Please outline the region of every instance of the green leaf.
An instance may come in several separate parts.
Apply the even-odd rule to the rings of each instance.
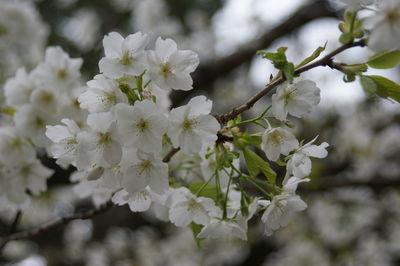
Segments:
[[[204,239],[197,238],[197,236],[201,231],[204,226],[193,222],[189,224],[189,227],[191,230],[195,239],[196,243],[199,248],[202,246],[202,241],[203,243]]]
[[[323,47],[321,46],[316,49],[312,54],[312,55],[303,60],[303,61],[296,66],[296,69],[301,67],[311,62],[315,59],[319,57],[321,53],[325,50],[327,43],[327,41]]]
[[[283,72],[285,79],[289,81],[291,83],[293,81],[294,77],[295,68],[293,63],[286,63],[283,68]]]
[[[396,66],[400,63],[400,50],[396,50],[394,51],[386,51],[376,54],[368,59],[368,60],[367,64],[371,67],[377,69],[387,69],[392,68]]]
[[[3,107],[5,108],[0,109],[0,112],[7,114],[7,115],[12,116],[16,113],[16,109],[12,108],[14,107],[8,106]]]
[[[360,82],[364,91],[366,94],[368,98],[372,98],[372,97],[376,96],[376,84],[373,79],[370,78],[366,76],[360,76]]]
[[[284,77],[291,82],[293,80],[294,74],[294,67],[293,63],[290,62],[289,63],[285,54],[287,47],[281,47],[279,48],[278,48],[276,53],[261,51],[258,52],[262,57],[271,61],[275,68],[283,72]]]
[[[386,78],[381,76],[373,75],[367,76],[365,75],[360,77],[360,81],[362,86],[364,90],[367,94],[369,96],[373,95],[377,95],[383,98],[390,98],[398,102],[400,102],[400,85]]]
[[[234,141],[235,147],[236,147],[241,150],[245,149],[248,146],[253,146],[257,148],[259,148],[261,144],[262,140],[260,135],[254,134],[243,133],[239,133],[234,135]]]
[[[243,154],[245,159],[247,168],[249,172],[250,176],[254,177],[254,178],[261,172],[266,176],[268,180],[271,184],[275,184],[276,175],[275,171],[271,169],[270,165],[263,159],[254,152],[246,148],[246,149],[243,150]]]
[[[339,39],[340,42],[344,44],[349,43],[355,39],[356,38],[360,38],[364,35],[364,31],[362,23],[362,21],[357,19],[357,13],[355,12],[346,12],[344,16],[344,20],[339,26],[339,28],[342,33]]]
[[[119,87],[120,89],[127,97],[130,105],[133,105],[138,98],[136,94],[135,94],[133,90],[128,84],[124,83],[119,83]]]
[[[277,161],[275,161],[278,165],[282,167],[286,167],[287,163],[283,161],[282,161],[280,157],[279,156]]]
[[[202,189],[200,193],[198,195],[199,197],[204,197],[212,199],[215,201],[217,201],[217,187],[213,185],[209,184],[205,185],[205,182],[201,181],[200,181],[192,183],[189,187],[189,190],[194,194],[195,194],[196,196],[200,189]]]
[[[353,39],[353,35],[350,33],[345,32],[347,33],[342,33],[339,38],[339,41],[343,44],[345,44],[350,43]]]

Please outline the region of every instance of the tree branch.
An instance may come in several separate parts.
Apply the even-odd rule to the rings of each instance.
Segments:
[[[85,220],[83,219],[88,219],[92,218],[97,215],[106,211],[113,206],[111,200],[106,203],[102,205],[97,208],[94,208],[84,212],[75,214],[70,216],[61,218],[44,224],[44,225],[38,227],[30,230],[14,233],[0,239],[0,250],[9,242],[15,240],[27,239],[40,234],[43,232],[60,225],[68,223],[70,221],[80,219]]]
[[[216,115],[217,120],[222,124],[223,124],[235,118],[236,116],[253,107],[255,103],[263,97],[285,81],[282,77],[269,84],[260,91],[246,102],[240,106],[233,109],[229,112],[225,114],[221,115]],[[319,60],[316,61],[298,69],[295,71],[295,75],[298,75],[311,69],[321,66],[330,66],[331,68],[335,68],[333,64],[333,57],[346,50],[355,47],[363,47],[366,45],[366,41],[363,39],[356,42],[352,42],[341,46],[335,50],[325,56]]]
[[[233,54],[216,60],[205,65],[200,65],[198,69],[193,73],[193,83],[195,87],[195,91],[203,90],[204,91],[211,91],[214,83],[218,78],[225,76],[244,63],[250,61],[254,56],[256,52],[269,46],[278,39],[288,35],[299,29],[304,25],[316,19],[326,17],[337,17],[337,15],[330,7],[327,0],[317,0],[301,7],[293,13],[293,14],[280,24],[269,30],[256,40],[249,42],[246,46],[241,48]],[[173,91],[171,95],[171,99],[174,107],[183,104],[181,103],[191,95],[181,91]]]
[[[174,148],[169,151],[165,156],[162,161],[165,163],[168,163],[171,159],[180,149],[179,146],[178,148]]]

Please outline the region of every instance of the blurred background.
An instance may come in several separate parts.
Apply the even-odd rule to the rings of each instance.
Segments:
[[[296,121],[297,136],[308,141],[319,134],[319,142],[330,142],[328,159],[313,161],[312,182],[300,186],[299,192],[309,206],[287,227],[268,237],[262,234],[262,225],[250,220],[249,241],[206,241],[203,248],[197,248],[191,232],[160,221],[150,213],[133,213],[126,207],[115,207],[91,220],[77,220],[50,230],[30,240],[9,242],[0,258],[0,264],[12,266],[81,265],[94,266],[113,265],[117,266],[156,265],[262,265],[266,266],[285,265],[368,265],[373,266],[400,265],[400,126],[400,106],[388,100],[368,99],[357,82],[344,84],[342,74],[329,69],[317,68],[304,74],[305,78],[313,79],[321,89],[321,104],[303,119]],[[13,75],[18,67],[24,66],[29,70],[42,60],[45,48],[52,45],[60,46],[73,57],[82,57],[84,61],[82,69],[84,81],[91,79],[98,71],[98,61],[103,56],[102,37],[111,31],[119,31],[123,36],[140,30],[155,39],[159,36],[175,38],[180,49],[191,49],[199,54],[201,63],[193,76],[195,89],[189,92],[175,92],[171,94],[171,106],[183,104],[195,95],[204,94],[215,102],[213,113],[223,113],[244,102],[266,84],[271,74],[277,74],[272,65],[255,54],[258,49],[272,51],[281,46],[289,47],[287,54],[290,61],[297,63],[309,55],[318,47],[327,43],[327,52],[339,46],[339,20],[343,13],[340,4],[325,0],[56,0],[20,1],[0,0],[0,84]],[[23,214],[20,229],[34,227],[54,218],[91,208],[91,201],[78,199],[69,180],[72,169],[62,170],[50,159],[43,159],[46,165],[58,170],[48,182],[49,190],[35,199],[32,208]],[[362,62],[373,53],[367,49],[356,48],[337,57],[337,61],[352,63]],[[1,212],[0,217],[0,234],[6,235],[15,213]],[[399,68],[386,71],[371,70],[368,74],[381,74],[399,83]],[[267,97],[243,116],[252,117],[264,110],[269,101]]]

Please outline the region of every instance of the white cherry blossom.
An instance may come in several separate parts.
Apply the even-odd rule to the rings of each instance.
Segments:
[[[192,88],[193,81],[190,75],[197,67],[199,63],[198,55],[194,52],[189,50],[177,50],[177,44],[171,39],[166,39],[158,38],[156,42],[155,49],[154,51],[149,51],[147,56],[149,67],[149,75],[152,81],[156,83],[161,89],[191,90]]]
[[[131,163],[127,169],[125,174],[122,180],[122,184],[126,191],[130,193],[134,193],[142,191],[148,186],[155,192],[160,194],[164,192],[169,188],[168,175],[168,166],[166,163],[162,162],[161,158],[156,157],[154,154],[142,152],[143,151],[138,150],[135,158],[132,159]]]
[[[239,224],[232,220],[223,220],[219,218],[215,218],[211,219],[210,223],[204,227],[203,228],[197,236],[197,238],[207,238],[216,239],[223,238],[236,237],[242,240],[247,240],[247,233]]]
[[[50,147],[50,152],[53,157],[57,159],[57,163],[62,166],[67,166],[70,164],[77,166],[77,162],[80,162],[78,148],[79,147],[78,143],[77,136],[81,131],[77,124],[72,120],[68,119],[62,119],[61,121],[65,126],[61,125],[51,126],[46,126],[46,135],[53,143]]]
[[[4,92],[6,99],[6,103],[11,106],[20,106],[25,104],[29,104],[32,91],[37,87],[37,79],[32,78],[32,75],[27,73],[23,67],[17,70],[15,77],[8,79],[4,86]]]
[[[379,51],[395,49],[400,49],[400,1],[396,0],[386,0],[384,1],[378,1],[377,6],[377,11],[372,15],[365,20],[365,27],[371,30],[371,32],[368,41],[368,47],[376,51]]]
[[[129,207],[132,212],[142,212],[146,211],[150,208],[152,201],[152,195],[151,190],[147,187],[145,190],[132,193],[129,193],[125,190],[118,191],[113,197],[112,200],[115,204],[119,205],[123,205],[128,204]]]
[[[140,102],[138,100],[133,106],[125,104],[118,104],[115,109],[115,114],[117,118],[117,125],[124,145],[129,146],[133,146],[146,152],[160,152],[162,145],[162,137],[167,130],[168,126],[168,120],[160,111],[156,104],[149,100],[145,100]]]
[[[285,129],[280,127],[276,128],[270,128],[265,131],[262,139],[262,143],[261,147],[269,160],[276,161],[279,157],[280,154],[287,155],[289,154],[289,152],[295,149],[299,146],[299,142],[292,133]]]
[[[313,140],[304,145],[297,149],[293,155],[289,160],[287,164],[287,169],[286,178],[291,175],[293,175],[299,178],[302,178],[309,175],[311,172],[311,165],[312,165],[310,157],[321,158],[325,158],[328,153],[326,149],[329,145],[328,143],[324,142],[318,146],[313,144],[317,137],[316,136]]]
[[[320,89],[316,86],[315,82],[308,80],[304,80],[290,84],[286,82],[281,85],[277,87],[276,93],[272,95],[272,112],[275,117],[280,120],[286,120],[288,113],[296,117],[300,117],[311,110],[311,108],[315,106],[319,103],[320,99]]]
[[[212,199],[203,197],[198,197],[194,195],[187,189],[183,193],[179,193],[174,199],[174,201],[169,211],[169,217],[171,222],[178,226],[183,227],[188,225],[192,222],[195,222],[197,224],[207,225],[211,219],[210,214],[217,213],[218,209]]]
[[[117,82],[102,75],[96,75],[93,80],[87,82],[88,88],[86,91],[79,96],[78,100],[80,104],[81,108],[86,109],[92,113],[99,112],[103,112],[110,111],[111,108],[118,103],[127,103],[128,101],[126,96],[122,92],[119,88]]]
[[[268,201],[266,205],[267,207],[261,218],[261,219],[264,224],[264,232],[267,236],[272,235],[273,232],[281,227],[287,226],[296,212],[305,210],[307,208],[307,204],[297,195],[293,194],[288,194],[284,193],[274,197],[271,202]]]
[[[46,49],[45,61],[39,65],[37,67],[32,73],[33,76],[43,82],[45,86],[61,93],[67,93],[71,88],[76,86],[81,74],[80,73],[80,68],[83,62],[81,58],[71,58],[59,47],[50,47]]]
[[[54,171],[42,165],[38,159],[34,158],[30,160],[19,163],[18,167],[14,167],[10,170],[9,175],[13,177],[9,179],[8,188],[9,192],[8,197],[12,202],[21,203],[26,200],[27,196],[26,192],[27,188],[33,195],[38,195],[47,189],[46,180],[52,175]]]
[[[0,162],[8,166],[17,166],[23,161],[25,161],[35,157],[35,150],[32,145],[27,142],[23,137],[18,136],[18,132],[15,127],[0,127]]]
[[[220,128],[218,121],[213,116],[209,115],[213,103],[204,96],[198,96],[191,99],[187,105],[176,108],[172,110],[169,116],[169,123],[168,133],[175,147],[180,147],[184,153],[193,153],[198,152],[213,144],[217,139],[216,133]]]
[[[38,89],[34,90],[30,96],[30,101],[32,105],[33,106],[38,109],[42,110],[43,112],[47,112],[55,114],[57,113],[57,109],[60,107],[56,92],[52,90],[40,88],[41,89]]]
[[[118,32],[112,32],[104,37],[103,44],[106,56],[101,59],[99,63],[100,72],[101,72],[106,76],[110,78],[119,78],[125,75],[139,75],[145,70],[145,52],[144,50],[149,41],[148,36],[139,32],[129,35],[124,39]]]
[[[38,147],[45,147],[50,143],[49,139],[45,135],[45,126],[54,123],[54,118],[51,113],[45,112],[34,107],[30,105],[25,105],[18,109],[14,116],[14,121],[16,128],[21,135],[30,139]]]
[[[346,10],[351,11],[349,12],[354,12],[362,8],[362,6],[368,5],[374,2],[372,1],[374,0],[339,0],[339,3],[344,6],[345,6]]]
[[[120,162],[122,155],[122,148],[119,142],[119,136],[116,127],[116,123],[111,113],[107,112],[103,113],[94,113],[89,115],[87,119],[87,124],[91,127],[89,131],[80,133],[78,136],[79,150],[82,154],[80,154],[82,163],[85,160],[88,166],[111,166]]]

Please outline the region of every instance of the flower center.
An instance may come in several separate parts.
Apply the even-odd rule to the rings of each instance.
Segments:
[[[21,172],[20,172],[22,176],[26,177],[31,174],[32,171],[30,166],[25,166],[21,168]]]
[[[66,70],[64,69],[59,69],[57,73],[57,74],[60,79],[64,79],[66,78],[68,74]]]
[[[42,128],[44,125],[44,120],[42,118],[38,117],[36,117],[35,122],[35,126],[36,124],[37,128]]]
[[[168,64],[170,63],[164,63],[160,65],[160,70],[161,74],[165,77],[172,73],[172,70],[170,65]]]
[[[106,102],[109,103],[115,103],[116,101],[116,95],[114,93],[110,92],[109,93],[105,93],[104,95],[100,97],[101,102],[106,103]]]
[[[78,143],[77,142],[74,138],[68,138],[67,140],[67,144],[69,145],[73,145]]]
[[[284,138],[279,132],[275,130],[274,132],[273,130],[273,132],[269,134],[269,139],[271,142],[271,144],[277,146],[277,145],[281,145],[283,144],[285,139]]]
[[[139,132],[143,132],[142,133],[147,130],[148,130],[149,126],[148,122],[146,120],[142,119],[136,124],[137,129],[138,127]]]
[[[388,11],[386,15],[387,15],[387,19],[390,25],[394,26],[400,19],[400,11],[398,10],[392,10]]]
[[[107,132],[105,133],[99,133],[99,137],[98,144],[103,145],[108,143],[111,142],[111,137],[109,133]]]
[[[284,100],[286,104],[290,101],[294,99],[297,94],[297,90],[298,90],[297,88],[293,88],[293,89],[286,92],[282,95],[280,99],[284,99]]]
[[[182,127],[184,131],[191,131],[197,126],[198,122],[196,119],[191,119],[185,118],[185,119],[182,124]]]
[[[19,138],[13,138],[11,141],[10,145],[14,148],[20,148],[21,146],[21,142]]]
[[[191,198],[193,199],[189,199],[188,204],[188,211],[195,211],[199,209],[200,207],[198,203],[197,203],[195,199]]]
[[[139,165],[139,175],[143,174],[144,172],[148,172],[152,166],[152,162],[149,160],[142,160],[142,161]]]
[[[40,101],[44,103],[51,103],[53,101],[54,97],[53,93],[45,91],[43,91],[40,96]]]
[[[129,52],[130,51],[125,51],[123,54],[122,58],[120,59],[120,63],[123,65],[128,65],[132,63],[133,61],[133,56],[132,58]]]

